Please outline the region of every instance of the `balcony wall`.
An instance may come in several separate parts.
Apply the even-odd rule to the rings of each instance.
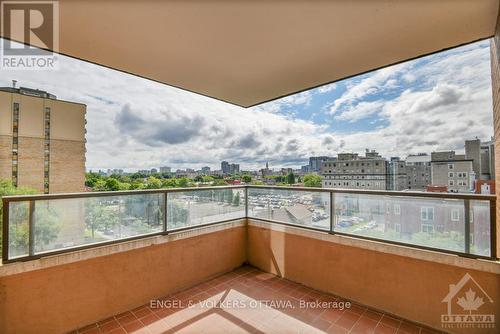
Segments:
[[[500,267],[498,263],[462,258],[456,256],[356,239],[256,221],[250,221],[248,228],[248,260],[250,264],[265,271],[276,274],[319,290],[341,296],[371,307],[436,328],[441,329],[441,314],[446,314],[447,306],[442,301],[449,291],[449,285],[458,283],[466,273],[470,274],[490,296],[494,302],[481,308],[481,314],[496,314],[496,328],[481,330],[464,328],[443,329],[450,332],[463,333],[498,333],[500,312],[498,305],[500,298]]]
[[[97,248],[75,253],[70,253],[23,263],[0,266],[0,333],[62,333],[147,303],[150,299],[157,298],[196,284],[218,274],[230,271],[242,265],[246,259],[245,248],[246,229],[242,220],[219,225],[116,245]]]

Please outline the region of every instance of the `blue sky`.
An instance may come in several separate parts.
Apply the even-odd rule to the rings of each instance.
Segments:
[[[477,137],[486,140],[493,134],[489,46],[488,40],[389,67],[246,109],[148,80],[70,58],[61,56],[58,71],[12,71],[0,70],[0,86],[9,86],[14,78],[22,86],[46,90],[63,99],[87,104],[87,169],[124,168],[130,170],[166,166],[177,168],[209,166],[220,169],[220,161],[225,160],[241,164],[243,169],[261,169],[268,160],[273,168],[305,165],[310,155],[335,155],[341,152],[362,152],[366,149],[376,149],[387,158],[437,150],[463,150],[463,140]]]

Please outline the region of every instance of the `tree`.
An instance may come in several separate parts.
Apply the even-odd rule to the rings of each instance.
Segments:
[[[322,183],[322,180],[320,176],[315,174],[308,174],[304,176],[304,186],[307,187],[321,187]]]
[[[147,183],[146,188],[149,189],[158,189],[162,187],[162,183],[161,180],[153,176],[151,176],[147,179]]]
[[[295,175],[293,173],[289,173],[286,177],[286,183],[289,184],[295,184]]]
[[[252,181],[252,177],[250,175],[246,175],[246,174],[242,176],[242,181],[246,183],[250,183]]]
[[[9,226],[9,244],[14,253],[17,251],[21,256],[28,249],[29,237],[28,233],[29,205],[15,205],[10,208],[11,223]],[[36,216],[37,225],[35,231],[35,241],[39,241],[43,244],[47,244],[57,237],[59,230],[59,222],[56,215],[51,211],[42,207],[36,209],[37,218]],[[39,192],[34,189],[22,187],[13,187],[11,180],[4,180],[0,179],[0,200],[2,196],[16,195],[35,194]],[[0,203],[0,217],[2,217],[3,210],[1,200]],[[2,235],[0,235],[0,251],[2,244]],[[2,228],[0,221],[0,229]]]
[[[195,175],[194,181],[197,182],[203,182],[203,177],[201,175],[197,175],[196,177]]]

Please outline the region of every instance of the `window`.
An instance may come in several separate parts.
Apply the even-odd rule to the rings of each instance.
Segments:
[[[395,232],[400,233],[401,231],[401,224],[394,224]]]
[[[421,232],[428,233],[433,233],[434,231],[434,226],[429,224],[421,224]]]
[[[449,186],[454,186],[454,180],[449,180],[448,183]]]
[[[430,207],[422,207],[421,210],[421,220],[424,221],[432,221],[434,217],[434,208]]]
[[[454,173],[453,172],[449,172],[448,175],[449,178],[453,178],[454,177]]]
[[[394,207],[394,214],[396,215],[400,215],[401,211],[400,204],[395,204]]]
[[[454,168],[454,164],[448,164],[448,169],[453,170]]]
[[[458,174],[457,172],[457,177],[462,178],[466,178],[467,176],[467,172],[459,172]]]
[[[459,221],[460,214],[459,213],[459,209],[452,209],[451,212],[451,220],[454,221]]]
[[[15,187],[17,187],[18,183],[17,170],[18,172],[18,151],[17,153],[18,145],[18,133],[19,127],[18,129],[19,119],[19,103],[13,103],[13,123],[12,127],[13,131],[12,148],[12,182]]]

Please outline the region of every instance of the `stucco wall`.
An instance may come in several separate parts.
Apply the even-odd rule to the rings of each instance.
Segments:
[[[0,333],[47,334],[64,333],[75,328],[88,324],[145,304],[151,299],[157,298],[204,281],[217,274],[227,272],[241,265],[245,260],[245,225],[211,233],[206,233],[183,239],[77,262],[24,273],[0,277]]]
[[[469,273],[493,299],[494,303],[489,303],[481,308],[481,312],[496,313],[496,329],[483,330],[465,329],[443,329],[453,333],[498,333],[500,312],[500,278],[498,274],[474,270],[428,261],[355,247],[281,231],[250,225],[248,229],[248,262],[261,269],[325,292],[331,293],[371,307],[439,329],[441,328],[441,314],[447,314],[447,305],[442,301],[449,291],[449,285],[458,283],[465,274]]]

